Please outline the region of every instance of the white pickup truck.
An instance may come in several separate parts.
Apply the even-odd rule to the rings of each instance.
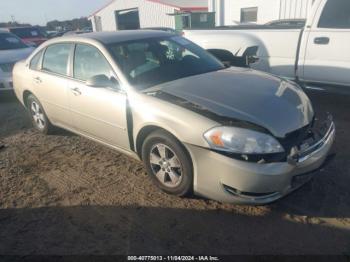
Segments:
[[[295,28],[263,26],[253,26],[235,27],[223,29],[209,30],[190,30],[184,31],[184,36],[194,42],[206,49],[210,50],[228,52],[235,57],[242,56],[248,47],[257,46],[256,58],[250,66],[255,69],[268,72],[305,83],[309,86],[316,86],[320,87],[333,86],[337,86],[344,90],[350,91],[350,0],[316,0],[311,11],[308,16],[305,27],[301,29]]]

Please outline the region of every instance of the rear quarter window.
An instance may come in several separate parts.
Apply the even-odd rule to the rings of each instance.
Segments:
[[[43,52],[43,50],[40,51],[34,56],[30,62],[30,69],[35,70],[39,70],[41,65],[41,59]]]

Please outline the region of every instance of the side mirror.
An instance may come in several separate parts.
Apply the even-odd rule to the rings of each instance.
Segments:
[[[256,56],[249,56],[246,58],[246,62],[249,67],[252,63],[253,64],[259,62],[260,59]]]
[[[258,56],[257,58],[257,54],[259,47],[257,46],[251,46],[246,49],[243,55],[243,56],[246,60],[246,64],[248,68],[251,64],[257,63],[259,60]]]
[[[90,87],[101,88],[107,88],[109,87],[114,88],[118,88],[119,86],[117,80],[113,78],[111,79],[106,76],[107,75],[100,74],[102,75],[98,75],[94,76],[87,80],[86,85]]]

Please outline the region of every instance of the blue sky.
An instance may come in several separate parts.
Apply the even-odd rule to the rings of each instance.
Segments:
[[[56,20],[63,20],[82,17],[83,16],[87,16],[106,4],[110,2],[110,0],[0,0],[0,22],[7,22],[12,20],[10,16],[14,16],[17,22],[45,25],[47,21]]]

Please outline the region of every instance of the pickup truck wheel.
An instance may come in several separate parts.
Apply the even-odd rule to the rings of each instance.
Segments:
[[[192,162],[188,153],[181,143],[171,135],[166,132],[161,130],[157,130],[149,135],[144,141],[142,149],[142,157],[148,173],[155,185],[167,193],[178,196],[183,196],[187,195],[192,191],[193,179]]]
[[[27,99],[27,103],[26,103],[28,111],[35,129],[42,133],[47,135],[52,133],[54,130],[54,128],[47,117],[41,104],[37,98],[33,95],[29,95]]]

